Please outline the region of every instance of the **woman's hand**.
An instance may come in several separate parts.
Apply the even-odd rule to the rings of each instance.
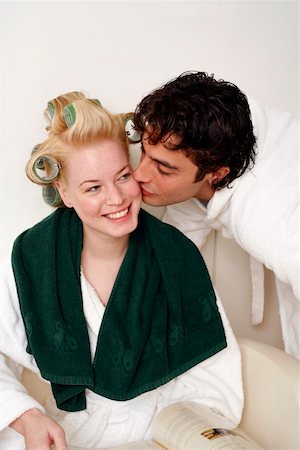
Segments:
[[[55,445],[55,450],[67,450],[67,445],[64,430],[52,419],[43,413],[36,409],[30,409],[9,425],[14,430],[23,435],[25,440],[26,450],[51,450],[51,445]]]

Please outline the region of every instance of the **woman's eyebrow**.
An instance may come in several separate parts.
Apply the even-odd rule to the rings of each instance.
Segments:
[[[85,184],[86,183],[98,183],[103,181],[100,179],[92,179],[90,180],[86,180],[82,182],[81,182],[79,186],[81,186]],[[130,167],[130,166],[131,165],[127,164],[116,173],[115,176],[117,176],[121,173],[126,169]]]

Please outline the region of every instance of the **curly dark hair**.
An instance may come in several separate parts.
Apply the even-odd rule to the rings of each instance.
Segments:
[[[182,150],[197,165],[198,169],[195,181],[200,181],[207,173],[215,171],[221,167],[227,166],[231,169],[228,175],[214,184],[214,188],[219,189],[229,185],[232,181],[240,176],[254,164],[256,137],[254,136],[250,110],[247,98],[236,85],[222,80],[218,80],[204,72],[184,72],[178,77],[170,81],[163,86],[153,91],[142,100],[137,106],[134,118],[135,129],[140,133],[151,130],[149,141],[152,145],[162,141],[165,147],[171,150]],[[176,145],[171,145],[167,138],[173,134],[180,138],[180,143]]]

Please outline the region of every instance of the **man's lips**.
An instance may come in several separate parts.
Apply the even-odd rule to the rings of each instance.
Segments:
[[[157,194],[147,191],[142,185],[141,188],[142,196],[154,196]]]

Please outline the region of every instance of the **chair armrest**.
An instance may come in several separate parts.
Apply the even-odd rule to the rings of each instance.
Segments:
[[[30,395],[43,406],[46,400],[52,393],[51,388],[49,383],[42,379],[36,374],[25,368],[22,375],[22,382]]]
[[[241,350],[243,378],[245,397],[245,404],[240,427],[254,439],[268,450],[300,450],[299,424],[300,400],[300,363],[294,358],[277,348],[250,339],[238,338],[238,342]]]

